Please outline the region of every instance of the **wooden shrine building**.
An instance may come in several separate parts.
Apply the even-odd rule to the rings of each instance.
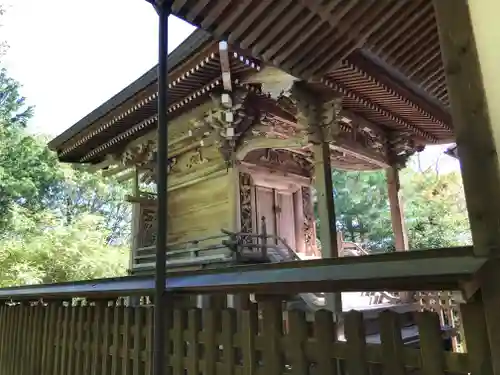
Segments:
[[[0,289],[0,374],[151,374],[152,335],[165,338],[166,347],[156,354],[168,374],[297,374],[500,374],[500,348],[498,256],[500,249],[500,160],[498,69],[500,34],[495,27],[500,4],[486,0],[355,1],[351,0],[174,0],[170,11],[200,28],[168,57],[168,217],[166,231],[168,241],[168,272],[166,284],[155,284],[151,275],[151,246],[155,241],[155,195],[145,188],[157,179],[157,159],[158,85],[154,68],[50,143],[62,162],[88,164],[93,169],[136,181],[135,192],[128,197],[135,207],[132,277]],[[455,142],[461,164],[474,246],[355,257],[350,253],[338,260],[342,248],[336,234],[331,168],[362,170],[386,169],[394,203],[391,208],[398,249],[405,249],[396,173],[410,155],[428,145]],[[354,311],[339,313],[338,297],[341,292],[437,292],[436,306],[444,303],[440,297],[452,290],[460,293],[459,307],[445,321],[460,317],[460,348],[443,346],[442,311]],[[287,295],[324,292],[328,303],[310,316],[290,307]],[[161,311],[150,298],[157,285],[169,301],[160,332],[152,325],[153,312]],[[310,187],[315,186],[323,260],[296,259],[317,254]],[[279,260],[239,266],[225,260],[256,261],[248,249],[258,249],[263,258]],[[206,296],[208,303],[186,306],[186,296]],[[142,304],[133,303],[129,296],[144,296]],[[161,20],[166,8],[157,4]],[[223,302],[220,295],[237,297]],[[281,251],[297,258],[288,261]]]
[[[420,91],[409,81],[395,75],[374,58],[360,50],[357,55],[363,69],[348,60],[319,82],[305,84],[289,74],[262,62],[246,51],[217,42],[204,31],[197,30],[169,56],[169,212],[168,243],[175,244],[219,235],[222,228],[260,233],[262,216],[267,219],[267,232],[278,236],[301,255],[318,256],[310,187],[315,183],[319,199],[332,199],[331,177],[324,174],[330,167],[349,170],[387,169],[394,225],[399,250],[407,249],[398,194],[397,169],[403,167],[408,157],[428,144],[450,141],[453,136],[444,103]],[[157,69],[155,67],[50,143],[63,162],[88,163],[95,169],[104,169],[104,175],[117,174],[121,179],[134,178],[146,184],[155,180],[157,108]],[[136,249],[155,245],[148,228],[156,227],[147,220],[154,219],[154,201],[136,191],[129,199],[138,206],[134,237]],[[336,255],[337,249],[331,249],[329,227],[325,226],[323,250],[327,257]],[[334,220],[330,207],[319,204],[324,221]],[[317,111],[314,107],[318,97],[327,98]],[[397,90],[402,87],[411,94],[408,99]],[[142,266],[137,260],[131,268]],[[321,143],[328,144],[326,151]]]

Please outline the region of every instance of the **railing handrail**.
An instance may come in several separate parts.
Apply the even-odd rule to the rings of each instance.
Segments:
[[[166,292],[215,293],[278,293],[331,292],[388,291],[421,291],[460,290],[466,282],[470,282],[482,266],[487,262],[487,258],[474,257],[472,247],[426,250],[373,255],[361,257],[350,257],[301,261],[221,268],[212,270],[181,271],[166,278]],[[154,277],[133,277],[93,280],[68,283],[23,286],[0,289],[0,300],[23,299],[81,297],[106,298],[136,294],[148,295],[154,291]]]

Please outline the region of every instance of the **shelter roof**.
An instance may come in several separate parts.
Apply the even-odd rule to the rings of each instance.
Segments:
[[[435,20],[431,0],[416,0],[409,3],[393,0],[381,2],[280,0],[270,2],[258,0],[212,0],[195,0],[183,1],[175,0],[173,4],[173,13],[212,33],[198,30],[169,55],[169,117],[175,117],[204,100],[210,91],[222,83],[217,39],[225,39],[230,43],[231,75],[237,82],[259,71],[262,66],[271,64],[324,90],[343,94],[343,106],[348,112],[390,134],[411,136],[418,144],[448,143],[454,139]],[[61,160],[71,162],[100,162],[104,151],[111,151],[153,129],[156,123],[157,72],[155,67],[51,142],[48,146],[57,151]]]

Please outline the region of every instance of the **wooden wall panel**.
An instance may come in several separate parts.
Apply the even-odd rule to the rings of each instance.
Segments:
[[[230,214],[229,195],[231,179],[229,172],[215,177],[204,180],[192,185],[169,192],[168,207],[169,216],[168,233],[168,243],[187,241],[219,234],[222,228],[227,228],[231,219]],[[215,242],[221,242],[218,238]],[[205,242],[205,246],[211,242]]]

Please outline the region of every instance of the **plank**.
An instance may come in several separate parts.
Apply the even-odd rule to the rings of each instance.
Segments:
[[[292,367],[292,375],[299,375],[308,374],[309,370],[309,364],[306,356],[305,347],[308,337],[308,331],[306,317],[304,311],[291,310],[293,311],[288,311],[288,322],[289,332],[287,336],[290,350],[288,352]]]
[[[400,322],[398,314],[390,311],[385,311],[380,314],[379,320],[382,351],[382,358],[384,375],[400,375],[405,373],[404,358],[404,346],[401,334]]]
[[[264,364],[263,364],[266,375],[281,375],[284,367],[283,359],[281,353],[281,339],[283,331],[283,316],[282,312],[281,299],[274,299],[271,296],[260,303],[262,311],[262,335],[264,339],[264,350],[262,354]]]
[[[102,359],[101,368],[102,374],[111,374],[111,351],[112,339],[113,337],[111,332],[112,322],[112,314],[114,310],[114,306],[112,307],[108,305],[104,309],[104,318],[102,334],[103,335],[102,348]]]
[[[132,308],[136,311],[134,311],[133,339],[133,351],[132,355],[133,367],[132,371],[133,375],[142,375],[145,369],[144,367],[144,363],[141,357],[141,352],[143,348],[143,341],[144,343],[142,332],[143,327],[147,329],[144,312],[145,308],[141,306],[136,306]]]
[[[121,363],[120,359],[121,343],[122,342],[121,335],[121,326],[123,315],[122,311],[122,306],[116,304],[113,308],[112,336],[111,355],[111,375],[119,375],[121,372]]]
[[[320,310],[315,313],[314,322],[315,351],[318,373],[319,374],[326,374],[337,375],[338,366],[336,362],[332,357],[331,351],[333,344],[337,341],[336,336],[337,328],[333,318],[333,312],[326,310]]]
[[[438,316],[435,312],[419,312],[415,316],[419,331],[422,372],[428,375],[444,375],[445,364],[444,362],[441,329]]]
[[[363,317],[361,312],[353,310],[345,314],[344,329],[347,342],[347,372],[351,374],[364,375],[369,375],[369,369],[367,359],[367,352],[365,338],[365,331]]]
[[[472,375],[493,375],[493,370],[491,356],[490,346],[487,333],[487,327],[485,319],[483,302],[479,296],[478,300],[460,305],[461,317],[461,321],[465,338],[465,344],[469,359]]]
[[[173,375],[185,375],[185,368],[184,363],[185,353],[184,328],[186,323],[187,315],[185,310],[181,309],[175,309],[173,315],[172,339],[173,343],[173,358],[172,363],[173,371]]]
[[[257,305],[252,303],[245,303],[244,309],[240,312],[241,316],[240,334],[241,340],[241,349],[243,353],[243,375],[255,375],[257,368],[257,356],[255,344],[255,338],[258,332],[258,316]]]
[[[205,375],[217,375],[217,363],[219,350],[218,347],[218,342],[217,338],[221,327],[221,318],[220,309],[208,308],[204,309],[202,314],[204,319],[203,332],[204,330],[204,362],[205,366],[203,370]]]
[[[223,367],[222,365],[224,375],[230,375],[234,374],[235,370],[235,350],[234,346],[235,344],[233,339],[237,329],[236,324],[236,309],[227,308],[222,311],[222,331],[223,361]]]
[[[201,317],[202,317],[200,309],[195,308],[188,311],[188,320],[187,343],[188,347],[187,354],[187,375],[199,375],[199,364],[200,358],[199,343],[198,336],[201,329]]]

